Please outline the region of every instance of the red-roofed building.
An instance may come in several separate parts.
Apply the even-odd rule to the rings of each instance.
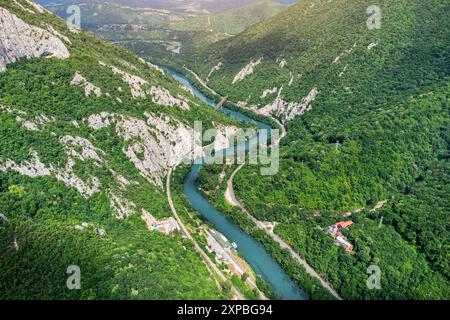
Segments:
[[[347,251],[352,252],[353,250],[353,246],[342,233],[341,230],[344,229],[348,228],[353,225],[353,221],[340,221],[335,224],[330,226],[328,229],[327,233],[334,237],[336,239],[335,242],[337,245],[345,247]]]

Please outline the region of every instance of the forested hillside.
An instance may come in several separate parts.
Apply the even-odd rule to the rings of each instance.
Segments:
[[[344,298],[420,299],[449,297],[450,214],[449,165],[450,46],[450,10],[448,1],[379,1],[381,28],[368,29],[367,20],[375,11],[367,9],[373,2],[346,0],[330,1],[304,0],[287,11],[249,29],[236,37],[210,46],[185,60],[215,90],[243,107],[274,117],[285,123],[288,136],[281,142],[280,171],[277,175],[262,177],[257,167],[245,166],[234,178],[235,191],[250,212],[261,221],[275,221],[280,223],[274,230],[292,245],[317,270],[327,277]],[[329,226],[341,220],[351,220],[355,224],[344,232],[353,247],[353,252],[347,252],[334,244],[333,238],[326,233]],[[367,269],[371,265],[380,266],[382,290],[369,290],[366,285]],[[219,168],[209,167],[202,175],[202,184],[207,192],[214,192]]]
[[[232,2],[219,0],[207,2],[202,4],[189,6],[189,3],[148,1],[141,4],[137,3],[125,3],[118,1],[89,1],[73,0],[68,2],[60,1],[38,1],[60,17],[65,18],[71,15],[67,12],[69,4],[74,4],[79,6],[81,14],[81,27],[108,41],[121,45],[154,62],[167,65],[169,61],[178,61],[180,57],[179,52],[192,52],[207,45],[232,36],[244,30],[251,25],[273,16],[287,9],[295,0],[278,1],[274,0],[253,0]]]
[[[206,16],[202,16],[183,20],[172,23],[170,27],[174,30],[183,31],[204,31],[213,30],[224,33],[231,34],[237,34],[243,31],[248,27],[256,23],[264,20],[275,15],[276,14],[288,9],[288,5],[271,0],[263,0],[240,7],[215,14]]]
[[[106,43],[58,18],[33,2],[26,0],[0,0],[0,172],[0,299],[54,299],[58,298],[105,299],[208,299],[227,298],[217,286],[191,243],[180,235],[168,236],[148,229],[141,217],[143,209],[159,219],[171,215],[163,186],[168,169],[192,151],[190,144],[193,122],[201,116],[206,128],[216,126],[224,128],[235,123],[195,98],[190,91],[162,73],[159,69],[121,48]],[[71,264],[81,269],[81,290],[69,290],[65,283],[69,276],[66,272]]]

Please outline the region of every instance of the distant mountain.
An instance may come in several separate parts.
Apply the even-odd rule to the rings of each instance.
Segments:
[[[114,3],[109,3],[102,1],[93,1],[91,2],[79,1],[75,3],[79,6],[81,13],[81,28],[89,30],[96,30],[105,25],[142,25],[152,29],[161,28],[165,28],[172,21],[182,19],[179,14],[167,11],[162,11],[158,9],[146,8],[146,9],[127,7]],[[63,18],[67,18],[69,15],[68,11],[69,5],[53,4],[46,5],[46,8]]]
[[[157,9],[178,10],[196,14],[212,12],[219,12],[243,6],[251,3],[255,3],[262,0],[225,0],[227,1],[219,0],[107,0],[106,2],[108,2],[136,8],[152,8]],[[88,1],[76,0],[38,0],[37,2],[43,5],[58,4],[65,4],[63,5],[82,3]],[[276,2],[287,4],[295,3],[298,0],[276,0]],[[100,1],[104,3],[105,1]]]
[[[450,283],[448,218],[450,193],[448,182],[450,178],[449,148],[450,142],[450,43],[450,2],[443,0],[420,1],[416,0],[378,1],[376,7],[371,0],[303,0],[284,12],[249,28],[236,36],[196,50],[182,53],[182,62],[199,74],[211,88],[243,108],[279,119],[287,128],[287,135],[281,145],[280,172],[273,176],[262,177],[255,166],[245,166],[236,176],[234,182],[237,197],[258,220],[277,222],[276,233],[286,240],[320,273],[324,274],[345,299],[448,299]],[[337,247],[326,231],[329,226],[343,220],[352,220],[355,224],[343,233],[356,246],[353,254]],[[366,285],[369,265],[376,265],[382,272],[382,290],[371,290]],[[219,168],[210,168],[203,177],[219,172]],[[211,185],[217,178],[213,176],[203,186]]]
[[[171,29],[182,31],[207,31],[211,30],[229,34],[237,34],[243,31],[248,27],[256,23],[271,17],[287,9],[289,5],[278,3],[280,2],[269,0],[266,0],[248,4],[237,8],[227,10],[216,14],[177,21],[171,24]]]
[[[65,22],[30,0],[0,0],[0,170],[0,242],[1,252],[0,299],[214,299],[227,297],[216,285],[191,242],[177,234],[170,236],[150,230],[142,219],[153,215],[157,220],[172,216],[163,187],[168,170],[183,158],[195,156],[192,142],[194,121],[202,119],[205,127],[217,127],[226,141],[225,129],[234,123],[229,118],[207,106],[193,96],[192,92],[167,76],[157,67],[142,60],[122,48],[109,44]],[[81,271],[81,290],[68,290],[66,272],[77,268]]]
[[[213,14],[202,12],[193,13],[172,7],[167,3],[164,9],[159,9],[147,7],[143,8],[122,5],[114,1],[95,0],[97,1],[73,1],[78,4],[81,10],[81,26],[106,40],[123,46],[158,63],[178,59],[178,52],[190,52],[238,33],[256,23],[273,16],[287,9],[290,5],[274,0],[267,0],[251,1],[247,4],[240,7]],[[68,17],[68,4],[56,4],[52,2],[47,2],[47,8],[63,18]]]

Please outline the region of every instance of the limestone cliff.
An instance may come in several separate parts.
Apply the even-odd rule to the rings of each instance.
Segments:
[[[67,58],[71,55],[62,41],[48,31],[41,28],[30,25],[26,23],[14,14],[7,10],[0,7],[0,72],[6,70],[7,64],[13,63],[22,58],[47,57]]]

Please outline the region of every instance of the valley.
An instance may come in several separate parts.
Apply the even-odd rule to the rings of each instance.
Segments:
[[[3,138],[0,144],[0,268],[0,299],[17,299],[262,300],[449,300],[450,204],[449,164],[450,94],[449,3],[444,0],[379,2],[381,27],[369,27],[370,0],[222,1],[38,1],[42,7],[29,0],[0,1],[0,130]],[[66,285],[66,268],[76,264],[83,274],[82,290],[70,290]],[[82,30],[65,23],[68,4],[81,7]],[[242,150],[246,161],[210,163],[207,155],[234,157]],[[258,163],[251,163],[251,146],[261,139],[270,143],[258,148]],[[239,141],[240,130],[265,129]],[[269,155],[277,158],[275,164],[264,162]],[[213,140],[202,141],[213,128]],[[278,131],[276,138],[262,135]]]
[[[295,1],[291,0],[282,1],[274,0],[225,1],[219,5],[200,1],[190,7],[189,1],[166,3],[159,5],[151,0],[148,7],[144,0],[141,6],[130,5],[125,1],[113,1],[105,2],[97,1],[69,1],[70,4],[80,5],[82,27],[92,32],[96,35],[110,42],[119,44],[146,58],[146,52],[152,51],[151,61],[160,64],[164,61],[172,59],[177,59],[181,52],[187,52],[235,35],[253,24],[283,11]],[[43,1],[38,1],[52,11],[64,18],[70,16],[67,12],[68,1]]]
[[[162,70],[122,49],[103,42],[86,32],[69,26],[44,9],[27,1],[1,1],[0,6],[2,16],[0,34],[2,42],[0,85],[2,143],[0,147],[0,206],[2,214],[0,224],[2,254],[0,264],[5,271],[0,278],[2,299],[217,299],[254,297],[254,292],[238,277],[233,276],[224,265],[220,265],[220,274],[227,274],[217,280],[202,262],[197,245],[178,232],[159,232],[152,220],[165,221],[172,216],[164,185],[173,165],[183,160],[194,158],[204,152],[191,143],[197,114],[202,114],[204,130],[217,127],[221,138],[226,144],[228,130],[242,124],[218,112],[195,97],[191,90],[166,76]],[[66,270],[74,264],[82,273],[82,288],[74,291],[66,286]]]

